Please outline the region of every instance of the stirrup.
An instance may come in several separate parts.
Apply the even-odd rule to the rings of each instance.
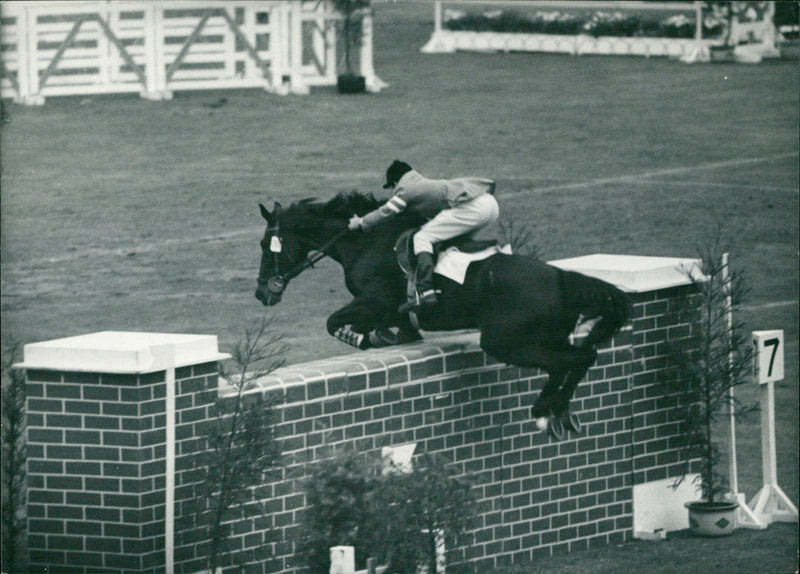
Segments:
[[[437,304],[438,300],[438,295],[442,292],[432,289],[430,289],[418,295],[418,303],[420,306]]]
[[[421,294],[419,292],[415,292],[415,299],[405,303],[398,308],[398,312],[403,313],[420,310],[422,307],[435,305],[438,301],[438,295],[442,292],[438,290],[430,289]]]

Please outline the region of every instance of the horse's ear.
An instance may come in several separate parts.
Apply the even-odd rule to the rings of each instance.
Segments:
[[[262,217],[267,221],[269,225],[273,225],[272,216],[272,215],[263,204],[259,203],[259,206]]]
[[[273,213],[277,215],[282,209],[282,207],[280,203],[276,201],[275,203],[274,201],[274,208]]]

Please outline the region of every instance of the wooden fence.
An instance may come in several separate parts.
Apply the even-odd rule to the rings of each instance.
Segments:
[[[337,84],[337,24],[342,17],[325,1],[148,1],[27,1],[5,2],[0,5],[2,45],[0,95],[25,104],[42,104],[48,96],[133,92],[150,99],[170,99],[174,90],[241,88],[262,88],[275,94],[307,94],[311,86]],[[381,85],[372,68],[372,16],[368,12],[363,20],[363,38],[359,61],[369,89],[378,90]]]

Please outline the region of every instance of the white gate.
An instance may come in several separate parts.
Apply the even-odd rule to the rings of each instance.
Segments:
[[[105,1],[1,2],[0,95],[25,104],[42,104],[47,96],[135,92],[148,99],[170,99],[174,90],[188,90],[260,87],[275,94],[308,93],[310,86],[337,84],[336,23],[342,17],[326,2],[314,1]],[[381,86],[372,69],[371,15],[364,18],[365,33],[361,49],[362,71],[369,87],[377,90]]]

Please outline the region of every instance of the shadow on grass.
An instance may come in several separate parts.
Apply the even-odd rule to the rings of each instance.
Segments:
[[[730,537],[704,538],[691,535],[687,530],[670,533],[665,541],[654,542],[637,540],[605,548],[579,551],[544,558],[535,562],[496,570],[494,574],[572,574],[582,572],[617,574],[633,573],[640,574],[756,574],[785,574],[798,572],[797,540],[798,536],[798,524],[775,523],[764,530],[737,529]]]

